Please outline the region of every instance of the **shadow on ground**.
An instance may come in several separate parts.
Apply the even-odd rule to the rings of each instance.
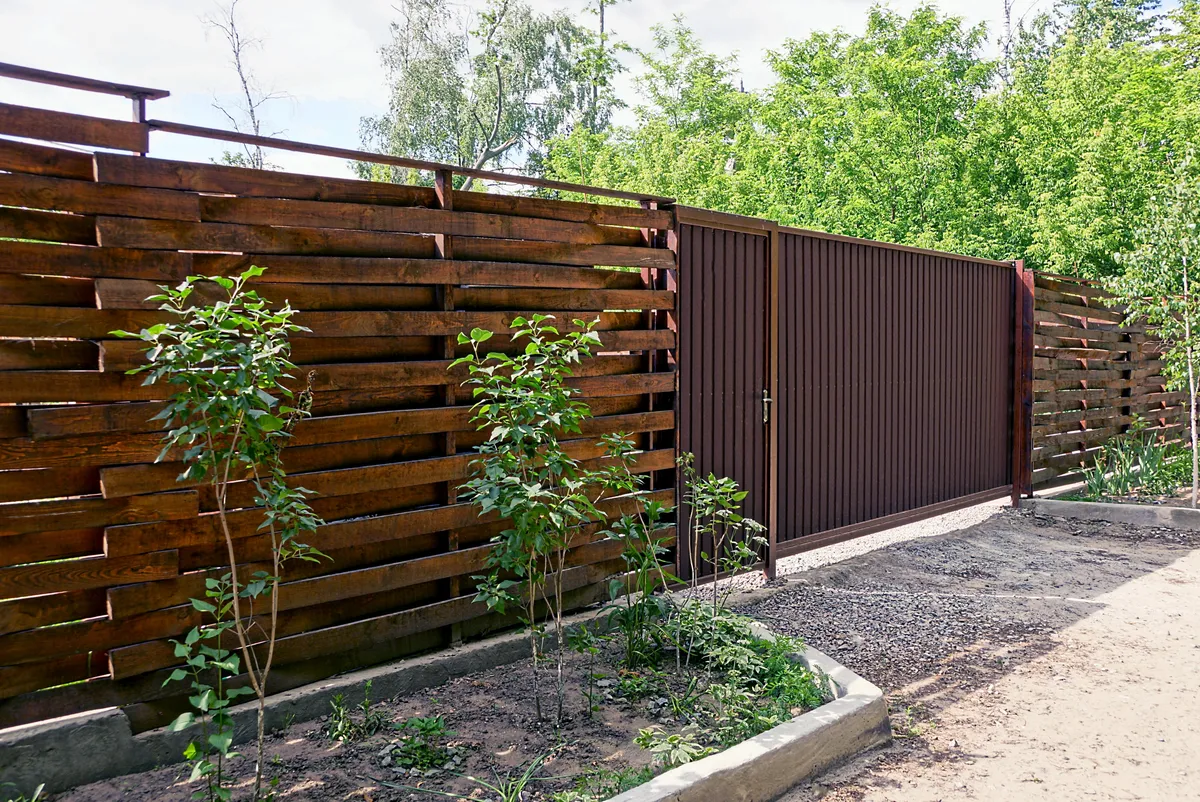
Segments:
[[[1138,577],[1164,567],[1200,545],[1200,532],[1056,519],[1006,508],[982,523],[954,533],[903,542],[832,565],[789,576],[786,584],[740,605],[740,610],[784,633],[799,636],[879,686],[887,693],[896,745],[866,760],[865,771],[905,760],[919,764],[965,757],[960,753],[932,747],[927,738],[940,711],[1056,647],[1055,634],[1104,606],[1097,598]],[[793,799],[819,799],[828,789],[818,780]]]

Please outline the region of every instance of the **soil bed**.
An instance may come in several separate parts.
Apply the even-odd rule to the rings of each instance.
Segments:
[[[704,669],[675,673],[673,653],[665,653],[660,669],[621,670],[622,646],[609,642],[595,662],[594,712],[588,717],[585,682],[592,664],[586,656],[569,652],[566,661],[566,701],[562,726],[554,726],[553,655],[548,655],[540,675],[544,721],[538,721],[534,708],[533,673],[528,661],[478,672],[412,695],[372,701],[370,710],[384,721],[380,732],[345,743],[330,738],[331,717],[295,725],[268,738],[266,778],[276,778],[277,799],[330,799],[395,800],[447,798],[411,788],[451,791],[487,801],[494,798],[461,775],[471,775],[495,784],[497,777],[518,776],[535,760],[543,761],[522,799],[531,802],[590,802],[607,798],[644,782],[663,770],[649,751],[633,743],[640,730],[657,725],[667,734],[680,732],[689,721],[670,712],[670,698],[686,698],[693,677],[700,689],[722,676]],[[114,799],[166,802],[189,799],[200,783],[188,783],[190,765],[182,764],[86,785],[55,795],[56,801],[91,802]],[[449,733],[440,742],[458,762],[429,776],[396,765],[405,733],[392,728],[413,717],[441,717]],[[253,776],[253,744],[242,744],[243,755],[231,762],[235,799],[248,798]],[[353,706],[348,713],[354,723],[363,721],[363,713]],[[809,707],[797,707],[790,712],[797,716]]]
[[[1091,497],[1079,492],[1071,493],[1056,498],[1066,501],[1093,501],[1107,503],[1136,504],[1191,508],[1191,487],[1183,487],[1170,494],[1152,495],[1109,496]]]

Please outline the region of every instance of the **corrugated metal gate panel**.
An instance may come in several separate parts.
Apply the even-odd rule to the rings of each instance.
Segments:
[[[801,539],[1000,488],[1011,483],[1011,425],[1014,271],[1008,267],[846,241],[783,233],[779,234],[779,456],[778,479],[780,554],[801,550],[809,544]]]
[[[766,384],[768,237],[684,224],[679,229],[679,299],[681,324],[678,354],[680,376],[679,415],[679,449],[696,453],[698,472],[731,477],[750,493],[743,503],[743,514],[765,523],[767,519],[767,453],[766,428],[762,422],[762,391]],[[679,569],[685,578],[689,575],[687,548],[681,550]],[[711,553],[710,542],[700,547]]]

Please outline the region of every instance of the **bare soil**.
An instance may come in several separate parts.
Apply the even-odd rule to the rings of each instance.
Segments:
[[[466,763],[456,772],[495,782],[495,774],[521,773],[535,758],[549,756],[537,776],[548,778],[532,785],[529,801],[548,798],[552,792],[573,787],[572,778],[591,769],[647,765],[650,756],[632,742],[639,729],[659,722],[645,713],[647,701],[629,702],[616,695],[589,719],[585,714],[581,682],[586,677],[587,663],[577,654],[568,655],[566,707],[562,728],[554,727],[553,664],[542,666],[542,705],[549,721],[538,721],[535,714],[532,670],[527,661],[469,675],[413,695],[380,701],[371,707],[383,712],[388,721],[400,723],[412,716],[442,716],[454,735],[447,744],[465,747]],[[391,728],[355,743],[341,744],[326,736],[328,718],[296,725],[269,738],[267,777],[278,777],[277,798],[283,800],[433,800],[437,796],[388,786],[383,783],[471,793],[473,784],[448,772],[431,778],[416,777],[382,764],[384,749],[401,735]],[[182,763],[158,770],[83,786],[53,797],[64,802],[97,802],[119,798],[130,802],[186,800],[200,785],[186,783],[191,767]],[[230,764],[238,783],[235,798],[248,798],[253,776],[253,744],[242,745],[243,755]],[[610,664],[597,669],[615,678],[617,672]]]
[[[1063,520],[1005,510],[964,531],[900,543],[838,563],[792,575],[784,588],[753,600],[743,609],[781,632],[803,632],[810,643],[881,686],[888,695],[896,743],[790,792],[784,802],[928,802],[956,800],[1155,800],[1200,800],[1200,700],[1195,691],[1200,659],[1200,532]]]

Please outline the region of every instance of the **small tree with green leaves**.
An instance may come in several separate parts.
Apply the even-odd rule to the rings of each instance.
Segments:
[[[700,568],[706,562],[711,564],[716,575],[733,574],[744,570],[757,560],[759,551],[766,543],[762,535],[766,528],[751,518],[741,515],[741,502],[748,496],[731,477],[718,477],[711,472],[703,476],[695,469],[695,454],[685,452],[678,457],[677,464],[682,473],[683,485],[682,505],[687,509],[686,527],[690,533],[691,588],[699,598]],[[711,599],[711,625],[715,634],[718,616],[733,587],[727,585],[723,592],[721,584],[714,576]],[[706,539],[713,545],[711,554],[703,547]],[[692,652],[690,643],[686,651]]]
[[[664,506],[644,504],[634,472],[634,448],[626,435],[607,435],[600,445],[608,464],[588,469],[560,442],[560,437],[578,436],[591,412],[567,384],[574,368],[601,343],[593,322],[573,321],[573,331],[561,333],[552,324],[553,316],[516,317],[511,325],[513,342],[525,342],[514,354],[481,351],[493,334],[480,328],[459,336],[459,343],[471,345],[472,352],[453,363],[468,366],[467,385],[473,386],[475,423],[490,434],[479,448],[472,479],[464,485],[465,495],[484,515],[496,513],[511,524],[494,539],[488,562],[491,573],[478,577],[478,599],[499,612],[522,599],[524,622],[529,626],[536,713],[542,718],[539,681],[539,633],[536,611],[539,595],[550,611],[557,649],[556,674],[557,719],[562,719],[565,690],[564,579],[570,551],[585,526],[609,520],[597,505],[606,498],[615,499],[614,525],[607,535],[622,540],[656,542]]]
[[[1124,274],[1109,281],[1108,286],[1127,308],[1127,324],[1143,323],[1162,343],[1165,372],[1171,387],[1186,390],[1188,395],[1192,466],[1192,507],[1196,507],[1200,488],[1200,453],[1197,449],[1197,358],[1200,354],[1200,299],[1196,291],[1196,260],[1200,255],[1200,172],[1197,168],[1192,148],[1172,165],[1170,180],[1151,202],[1148,226],[1140,232],[1141,247],[1118,258],[1125,268]]]
[[[163,382],[172,388],[164,409],[154,418],[164,421],[165,435],[160,461],[171,455],[186,464],[178,481],[209,484],[213,488],[219,523],[227,553],[228,572],[207,579],[206,599],[192,599],[193,608],[212,619],[192,629],[176,646],[176,654],[187,666],[174,672],[168,682],[190,678],[194,694],[189,698],[196,712],[181,715],[171,726],[180,730],[200,720],[203,740],[188,747],[187,757],[194,761],[193,777],[206,779],[201,798],[230,799],[222,765],[232,754],[233,725],[226,709],[241,695],[253,693],[258,699],[257,752],[254,799],[262,795],[265,699],[276,643],[279,589],[285,563],[292,560],[316,561],[325,556],[299,539],[323,523],[306,501],[311,492],[288,484],[280,455],[296,423],[310,413],[312,379],[300,394],[294,393],[289,334],[307,330],[291,321],[294,311],[286,304],[278,310],[245,285],[266,270],[253,266],[236,278],[195,276],[151,299],[174,319],[135,333],[115,332],[120,337],[136,337],[146,343],[148,364],[129,372],[146,374],[145,385]],[[271,562],[258,568],[239,565],[228,515],[230,487],[249,482],[254,490],[253,504],[263,512],[259,536],[270,540]],[[197,306],[192,297],[211,294],[214,283],[218,300]],[[243,672],[248,686],[229,683]]]
[[[559,442],[559,434],[578,434],[590,411],[566,383],[573,370],[600,342],[591,325],[575,321],[576,331],[561,333],[551,325],[552,316],[534,315],[529,318],[518,317],[511,322],[512,341],[525,340],[525,347],[514,354],[480,351],[493,334],[480,328],[459,336],[459,343],[472,346],[472,352],[451,364],[467,366],[475,400],[473,421],[490,436],[478,449],[474,477],[465,484],[466,497],[479,506],[482,514],[497,513],[511,525],[495,538],[488,562],[491,574],[478,577],[478,600],[501,612],[518,599],[514,589],[524,582],[524,619],[530,630],[536,714],[542,718],[539,681],[539,657],[536,606],[539,593],[552,612],[558,648],[557,673],[557,712],[561,720],[564,690],[563,578],[567,554],[580,527],[600,517],[589,487],[592,477]]]

